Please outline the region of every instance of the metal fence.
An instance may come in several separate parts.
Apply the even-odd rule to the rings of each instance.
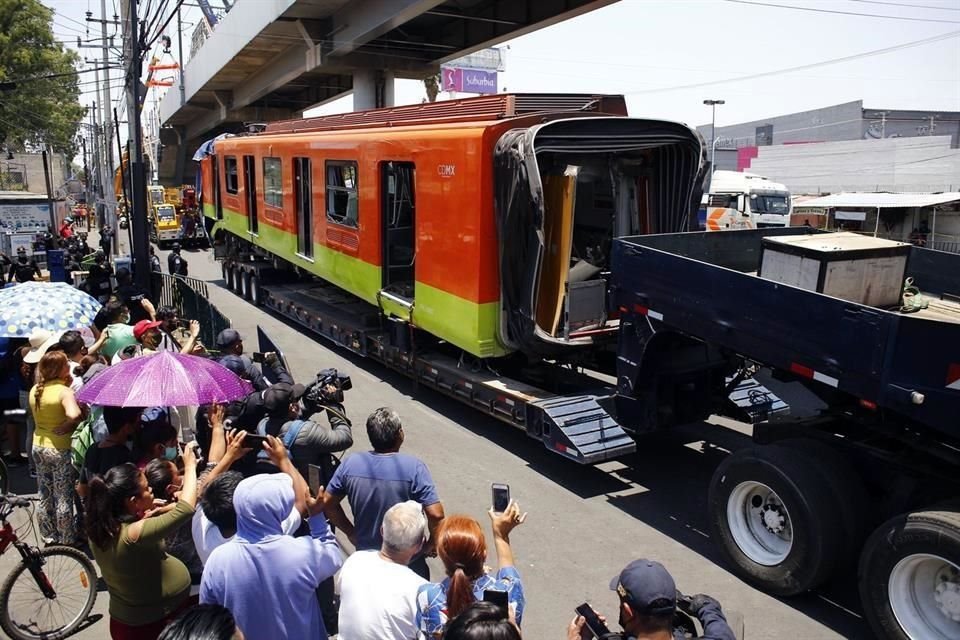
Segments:
[[[25,191],[28,189],[26,164],[6,162],[0,164],[0,190],[17,191]]]
[[[153,273],[151,282],[153,299],[158,300],[160,306],[168,305],[176,308],[183,319],[196,320],[200,323],[200,341],[209,348],[213,346],[219,332],[231,326],[230,320],[210,302],[206,282],[194,278],[158,273]]]

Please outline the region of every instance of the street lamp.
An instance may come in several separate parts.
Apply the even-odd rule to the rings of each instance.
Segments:
[[[715,168],[715,156],[716,148],[715,144],[716,140],[715,131],[715,114],[716,106],[725,104],[725,101],[721,99],[704,99],[703,104],[711,107],[712,112],[711,125],[711,175]]]

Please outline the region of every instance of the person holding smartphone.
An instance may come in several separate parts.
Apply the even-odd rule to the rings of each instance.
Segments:
[[[445,566],[447,577],[439,583],[429,583],[419,588],[417,595],[417,625],[423,637],[440,639],[448,621],[456,617],[475,602],[483,600],[485,591],[505,591],[507,595],[507,609],[513,613],[518,626],[522,625],[525,603],[522,581],[516,568],[509,537],[513,530],[525,521],[527,513],[522,513],[516,501],[511,501],[504,511],[498,513],[492,507],[488,513],[492,525],[494,546],[498,560],[497,571],[493,574],[486,573],[487,543],[479,523],[473,518],[463,515],[448,516],[439,527],[436,540],[437,553]]]
[[[577,615],[568,627],[567,640],[590,640],[594,638],[609,640],[641,638],[645,640],[679,640],[686,637],[683,629],[676,627],[677,609],[699,620],[704,632],[697,637],[706,640],[735,640],[736,636],[728,624],[718,601],[708,595],[683,596],[678,591],[672,576],[661,563],[645,559],[638,559],[629,564],[610,582],[610,589],[619,595],[619,621],[624,633],[610,633],[606,627],[606,619],[596,614],[589,605],[585,604],[576,609]]]

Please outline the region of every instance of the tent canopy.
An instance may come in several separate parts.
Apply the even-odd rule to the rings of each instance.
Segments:
[[[885,208],[903,208],[926,207],[960,201],[960,192],[924,193],[873,193],[854,192],[834,194],[806,201],[794,206],[827,208],[850,207]]]

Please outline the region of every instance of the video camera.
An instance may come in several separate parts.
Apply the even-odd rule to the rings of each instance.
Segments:
[[[334,368],[320,370],[316,375],[316,379],[308,385],[302,399],[306,407],[318,407],[331,404],[342,404],[344,397],[344,391],[352,389],[352,383],[349,376],[341,373]],[[327,387],[331,387],[335,390],[331,391]]]

